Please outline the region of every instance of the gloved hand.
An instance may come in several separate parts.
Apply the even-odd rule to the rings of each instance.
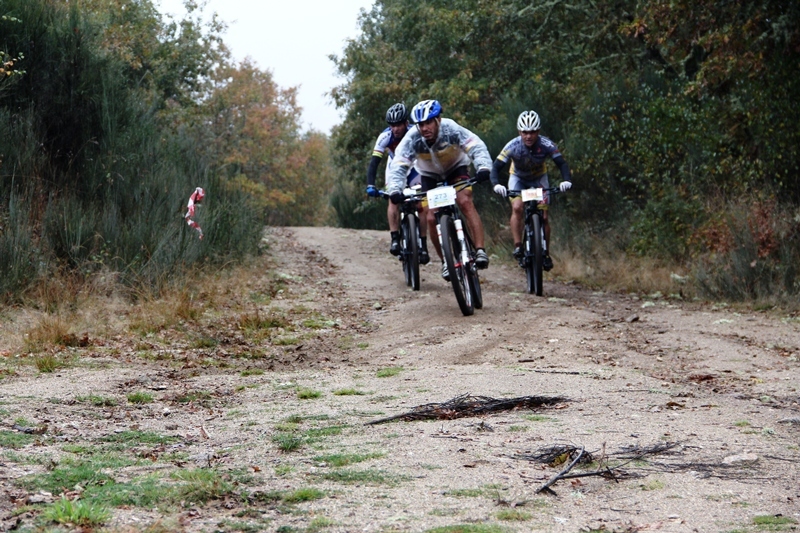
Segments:
[[[570,189],[572,185],[570,181],[562,181],[559,186],[560,192],[564,192]]]
[[[405,201],[405,197],[402,192],[398,191],[391,193],[390,197],[390,201],[394,204],[400,204],[404,202]]]
[[[506,187],[501,184],[498,184],[494,186],[494,192],[504,198],[507,196],[507,191]]]
[[[476,179],[478,183],[482,182],[489,181],[490,177],[490,170],[488,169],[480,169],[476,174]]]
[[[378,189],[373,185],[368,185],[366,188],[366,194],[371,197],[379,197],[380,195]]]

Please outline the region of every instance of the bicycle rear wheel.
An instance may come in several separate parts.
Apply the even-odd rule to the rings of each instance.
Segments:
[[[469,316],[474,314],[474,309],[467,270],[461,262],[461,249],[453,219],[448,215],[445,214],[440,216],[440,225],[442,240],[442,251],[448,270],[451,283],[459,306],[464,316]]]
[[[419,290],[420,286],[419,263],[419,250],[418,246],[419,240],[419,231],[416,216],[411,215],[404,216],[401,228],[402,233],[403,259],[403,268],[407,285],[412,287],[413,290]]]

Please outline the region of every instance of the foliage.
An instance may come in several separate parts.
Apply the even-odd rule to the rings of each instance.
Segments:
[[[708,260],[708,250],[700,246],[704,230],[724,213],[726,204],[754,197],[763,202],[777,202],[788,212],[800,202],[800,107],[792,105],[800,96],[800,4],[773,0],[714,2],[710,1],[623,0],[532,3],[528,0],[472,0],[442,1],[379,0],[360,19],[362,34],[349,43],[341,57],[332,57],[345,81],[332,92],[336,104],[346,111],[345,120],[332,136],[333,157],[341,171],[331,200],[340,223],[360,227],[382,227],[381,204],[363,202],[363,177],[371,143],[382,128],[383,112],[396,100],[412,105],[423,97],[440,99],[445,113],[480,135],[495,155],[514,134],[515,117],[522,109],[536,109],[543,119],[543,133],[558,143],[573,172],[575,188],[563,198],[564,210],[560,216],[581,221],[587,231],[601,233],[627,226],[630,231],[617,239],[621,251],[696,266]],[[774,257],[780,271],[791,271],[787,262],[798,253],[796,240],[780,241]],[[488,217],[487,234],[502,239],[498,228],[503,211],[491,200],[478,207]],[[716,254],[718,269],[731,269],[738,258]],[[760,291],[745,291],[748,299]]]
[[[159,290],[179,280],[196,266],[219,264],[258,252],[263,221],[278,224],[312,224],[324,218],[327,169],[327,138],[315,132],[301,134],[293,89],[280,90],[269,75],[247,62],[235,65],[222,39],[226,27],[214,16],[207,23],[196,3],[187,0],[188,15],[182,20],[163,19],[150,0],[86,0],[64,3],[41,0],[1,0],[0,5],[0,48],[5,69],[0,79],[0,299],[6,302],[21,300],[26,289],[56,274],[90,278],[96,274],[117,273],[116,279],[145,293]],[[206,201],[198,207],[197,219],[206,234],[202,242],[181,218],[189,195],[198,185],[206,189]]]

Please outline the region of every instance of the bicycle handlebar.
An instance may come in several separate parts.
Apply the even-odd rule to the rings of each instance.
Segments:
[[[557,194],[561,194],[560,188],[556,186],[557,187],[541,188],[546,192]],[[522,195],[521,191],[509,190],[508,189],[507,194],[508,197],[519,197]]]

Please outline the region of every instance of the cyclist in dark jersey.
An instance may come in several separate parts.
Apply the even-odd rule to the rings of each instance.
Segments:
[[[504,197],[508,196],[506,187],[499,183],[500,171],[510,162],[508,190],[519,191],[530,188],[550,188],[545,161],[550,157],[559,169],[563,180],[558,187],[563,192],[571,188],[571,174],[568,166],[555,144],[548,138],[540,135],[540,117],[533,111],[525,111],[518,116],[517,127],[520,135],[508,142],[493,163],[491,174],[491,179],[495,192]],[[510,225],[515,247],[513,254],[518,261],[522,261],[523,253],[521,246],[524,217],[523,203],[520,197],[515,197],[512,201],[512,214],[510,220]],[[550,226],[546,207],[550,199],[546,196],[542,204],[545,239],[550,244]],[[549,253],[550,245],[543,261],[543,269],[549,271],[553,265]]]
[[[411,127],[408,122],[407,112],[403,103],[396,103],[387,110],[386,121],[389,126],[378,136],[367,171],[367,182],[366,193],[372,197],[378,197],[379,193],[376,184],[377,169],[385,152],[388,156],[386,167],[386,174],[388,178],[390,166],[394,157],[395,149]],[[401,250],[400,237],[400,213],[398,205],[388,202],[387,215],[391,238],[390,253],[395,256],[399,255]],[[427,229],[426,224],[420,224],[420,233],[422,244],[419,260],[424,265],[430,262],[426,239]],[[406,175],[406,185],[410,187],[420,182],[419,174],[412,168]],[[427,214],[427,208],[424,203],[420,203],[419,215],[421,220],[426,220]]]

